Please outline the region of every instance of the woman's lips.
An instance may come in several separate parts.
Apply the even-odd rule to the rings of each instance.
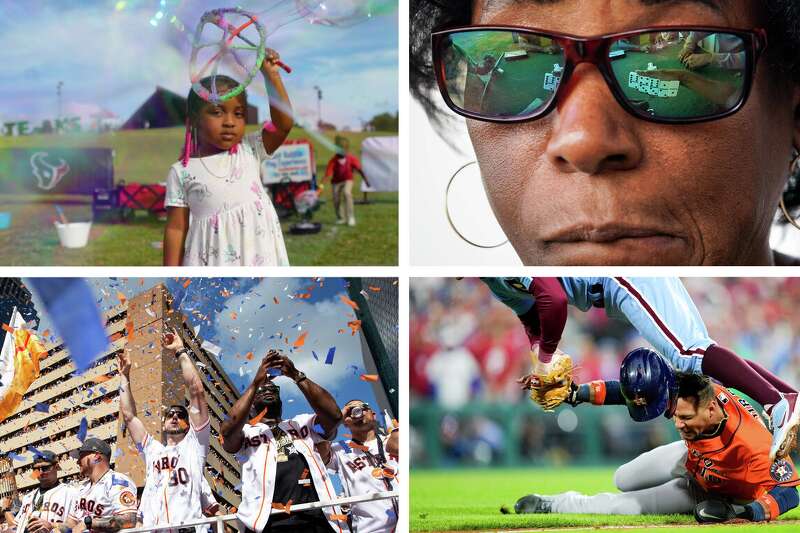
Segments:
[[[543,246],[549,256],[548,262],[562,264],[585,265],[591,264],[600,265],[630,265],[679,264],[685,262],[688,251],[686,237],[662,228],[615,225],[596,226],[588,225],[580,225],[558,230],[547,235],[543,240]]]
[[[583,242],[594,243],[611,243],[615,241],[626,239],[673,238],[678,236],[670,232],[656,228],[616,225],[594,226],[588,225],[579,225],[557,230],[543,239],[546,244],[567,243],[579,243]]]

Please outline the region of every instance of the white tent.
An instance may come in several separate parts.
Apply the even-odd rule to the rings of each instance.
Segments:
[[[398,171],[399,149],[398,137],[367,137],[361,144],[361,155],[363,171],[370,183],[368,188],[362,180],[361,192],[398,191],[399,176]]]

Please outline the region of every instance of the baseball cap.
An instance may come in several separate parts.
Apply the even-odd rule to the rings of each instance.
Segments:
[[[52,465],[57,463],[58,459],[55,453],[47,450],[42,450],[35,454],[33,464],[35,466],[41,464],[48,464]]]
[[[105,441],[95,438],[87,438],[83,443],[81,447],[76,450],[74,450],[69,454],[74,458],[79,458],[81,454],[90,452],[99,453],[110,459],[111,455],[111,448]]]

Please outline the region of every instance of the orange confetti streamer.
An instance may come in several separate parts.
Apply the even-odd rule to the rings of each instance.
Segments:
[[[280,303],[278,297],[273,297],[273,300],[275,304],[279,304]]]
[[[42,334],[43,337],[49,337],[50,335],[50,330],[48,329],[46,329]]]
[[[192,281],[191,279],[187,279],[183,284],[183,289],[188,288]]]
[[[118,291],[117,293],[117,297],[121,304],[125,304],[127,300],[127,297],[122,293]]]
[[[132,320],[126,322],[125,326],[128,339],[129,343],[133,338],[133,332],[134,334],[133,324]]]
[[[351,329],[352,333],[350,334],[354,336],[357,332],[358,332],[361,327],[361,321],[359,320],[355,320],[347,323],[347,324]]]
[[[3,323],[5,324],[2,324],[2,329],[9,333],[13,334],[14,330],[14,328],[13,328],[7,324]]]
[[[382,288],[374,286],[369,286],[369,289],[374,292],[380,292]]]
[[[343,295],[340,295],[340,299],[341,301],[355,310],[359,310],[358,306],[355,302]]]
[[[97,384],[103,383],[110,380],[112,378],[108,375],[101,375],[92,379],[91,381]]]
[[[267,411],[267,407],[265,407],[259,414],[252,418],[249,422],[251,426],[253,426],[259,423],[262,418],[266,415]]]
[[[328,515],[328,518],[333,521],[337,521],[346,522],[347,520],[347,516],[342,514],[330,514],[332,515]]]
[[[293,347],[298,348],[303,346],[305,342],[308,332],[303,332],[295,341],[293,344]]]
[[[248,352],[245,357],[248,361],[252,361],[254,357],[254,356],[253,352]]]
[[[238,315],[237,314],[236,312],[231,312],[231,316],[230,314],[232,320],[236,320]]]
[[[378,380],[378,375],[374,374],[363,374],[359,376],[362,381],[377,382]]]

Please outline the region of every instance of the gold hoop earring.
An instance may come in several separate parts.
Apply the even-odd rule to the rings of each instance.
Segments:
[[[463,233],[456,228],[451,216],[449,206],[449,196],[452,184],[459,173],[471,165],[476,165],[478,161],[473,161],[463,165],[452,175],[447,184],[445,198],[445,210],[447,220],[452,230],[465,242],[475,247],[483,249],[492,249],[501,247],[509,242],[507,238],[502,243],[491,245],[486,245],[477,243],[465,237]]]
[[[794,157],[790,166],[790,180],[794,180],[796,183],[800,178],[800,151],[795,149],[794,153]],[[779,204],[782,212],[787,221],[796,228],[800,230],[800,224],[789,212],[785,205],[783,195],[781,195],[780,202]]]

